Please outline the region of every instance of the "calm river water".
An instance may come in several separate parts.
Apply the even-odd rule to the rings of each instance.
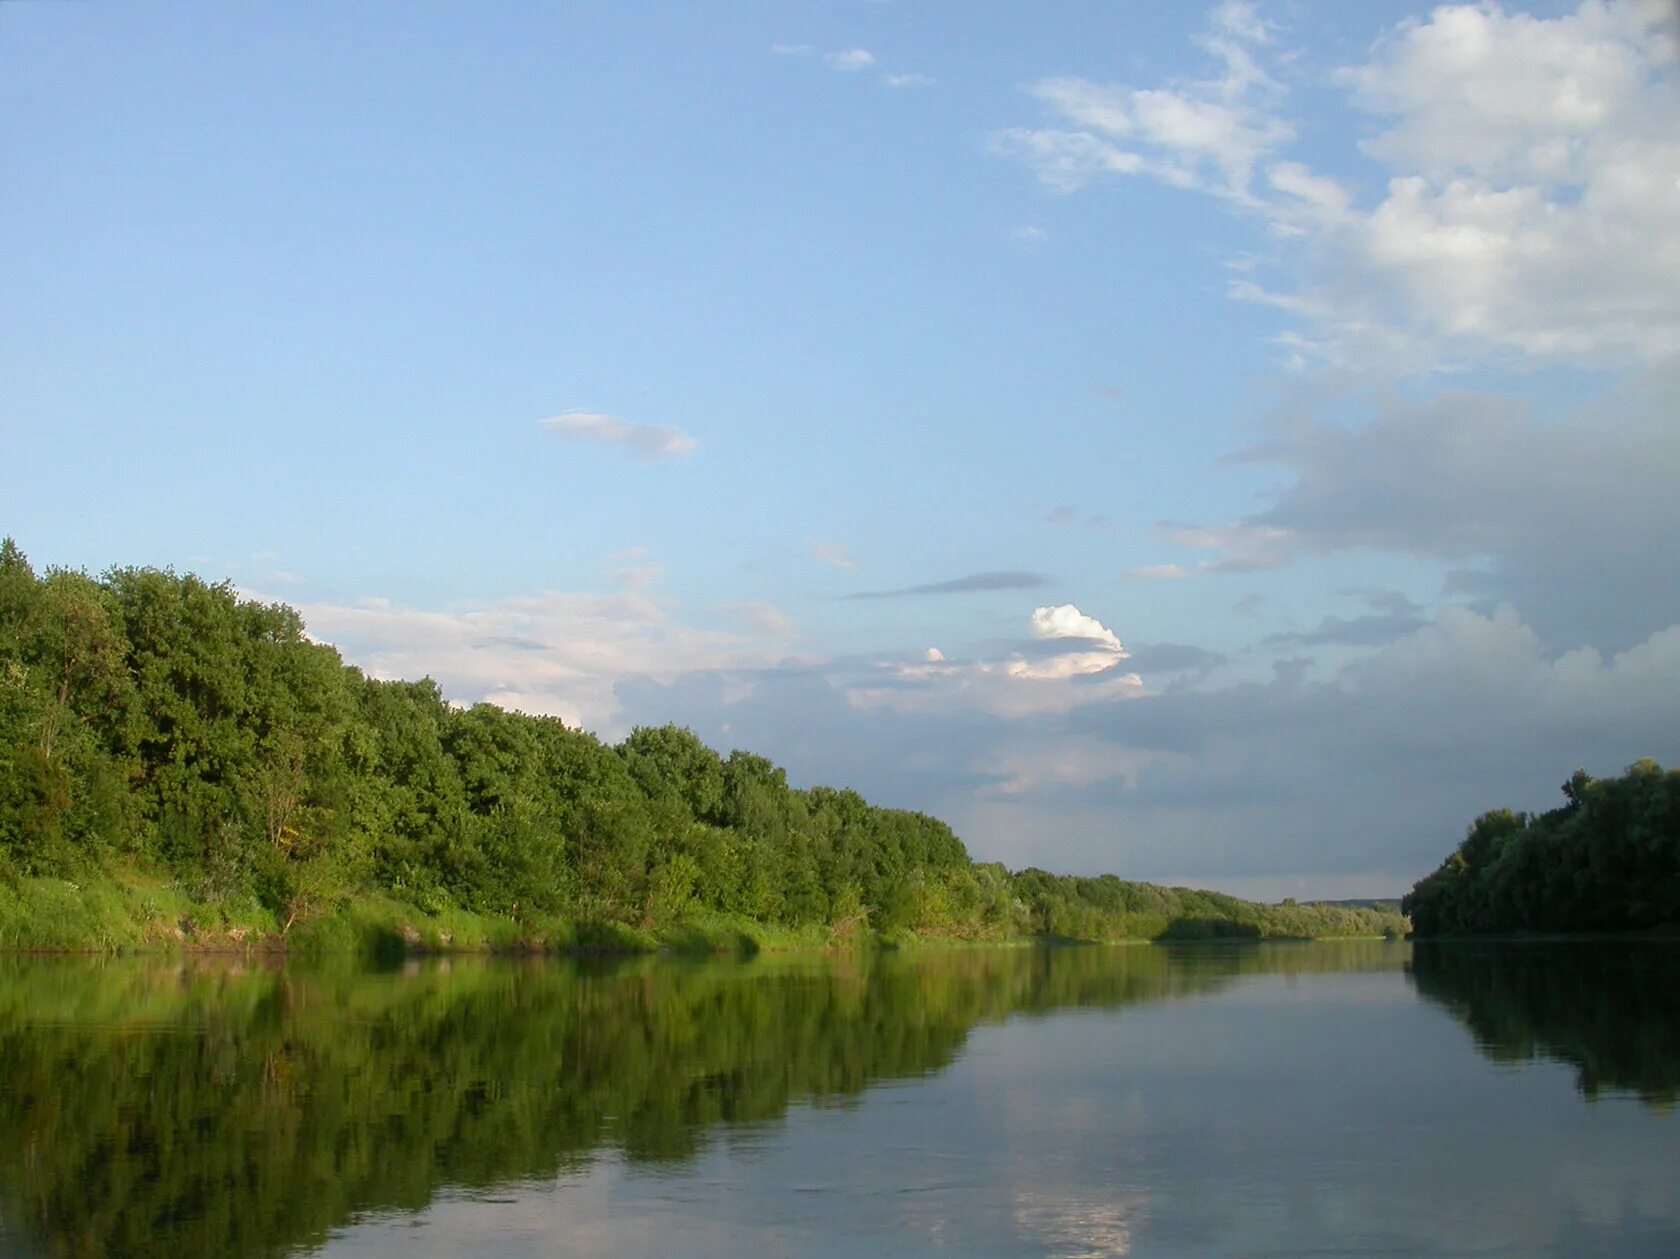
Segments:
[[[1662,1256],[1680,1253],[1680,944],[1425,947],[1371,942],[1187,948],[1023,948],[736,962],[430,959],[387,971],[241,960],[0,960],[0,1254],[91,1256],[746,1256]]]

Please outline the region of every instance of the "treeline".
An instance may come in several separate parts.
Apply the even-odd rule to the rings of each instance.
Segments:
[[[1405,923],[1396,911],[1370,908],[1350,909],[1322,903],[1265,905],[1219,893],[1125,881],[1111,875],[1093,877],[1059,876],[1031,867],[1011,876],[1011,885],[1027,931],[1034,935],[1071,940],[1139,939],[1202,940],[1402,935]]]
[[[1481,815],[1469,828],[1466,838],[1435,872],[1418,882],[1401,904],[1420,936],[1528,931],[1556,933],[1645,931],[1680,927],[1680,771],[1665,771],[1654,760],[1643,759],[1617,778],[1595,779],[1578,770],[1563,787],[1566,804],[1536,817],[1502,808]]]
[[[1042,934],[1084,939],[1125,936],[1378,934],[1399,924],[1396,916],[1308,907],[1272,907],[1106,879],[1071,879],[974,863],[948,826],[920,813],[874,807],[850,790],[790,788],[784,770],[748,751],[721,756],[684,728],[639,728],[615,747],[551,718],[447,703],[434,682],[375,681],[308,636],[294,608],[239,599],[230,585],[148,568],[117,568],[99,578],[61,569],[38,576],[10,540],[0,546],[0,891],[29,879],[94,880],[118,870],[160,890],[144,903],[168,930],[235,924],[281,936],[379,897],[441,920],[464,912],[513,924],[524,942],[578,942],[576,923],[615,924],[639,932],[709,917],[840,938],[912,932],[981,939]]]

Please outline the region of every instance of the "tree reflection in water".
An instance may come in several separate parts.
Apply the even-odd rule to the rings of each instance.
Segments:
[[[1446,1007],[1470,1030],[1483,1054],[1496,1061],[1510,1063],[1545,1058],[1573,1065],[1580,1092],[1590,1100],[1606,1092],[1633,1093],[1652,1106],[1670,1108],[1680,1091],[1680,941],[1655,941],[1542,943],[1492,942],[1416,943],[1409,971],[1421,995]]]
[[[373,1210],[423,1208],[445,1186],[480,1189],[578,1168],[603,1149],[639,1162],[690,1159],[713,1135],[775,1121],[793,1104],[848,1105],[875,1083],[936,1073],[954,1061],[976,1024],[1079,1006],[1113,1007],[1215,990],[1241,974],[1398,967],[1396,947],[1352,942],[1331,946],[1028,948],[725,963],[646,959],[613,963],[436,958],[384,973],[212,958],[8,961],[0,973],[0,1232],[55,1255],[213,1257],[288,1253],[320,1244],[331,1230]]]

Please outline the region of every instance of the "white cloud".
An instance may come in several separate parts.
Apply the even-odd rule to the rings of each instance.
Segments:
[[[1359,326],[1386,319],[1465,357],[1505,353],[1533,359],[1593,362],[1663,357],[1680,351],[1680,243],[1671,227],[1680,217],[1680,135],[1672,7],[1638,2],[1588,3],[1552,19],[1505,11],[1500,5],[1442,7],[1378,43],[1369,62],[1343,70],[1340,79],[1358,106],[1387,126],[1361,147],[1390,173],[1386,195],[1365,214],[1324,216],[1314,205],[1298,216],[1324,257],[1300,295],[1330,311],[1316,332],[1327,357],[1358,340]],[[1336,292],[1352,278],[1363,292],[1351,303]]]
[[[1124,576],[1132,579],[1149,580],[1177,580],[1189,576],[1188,570],[1177,564],[1156,564],[1142,566],[1128,570]]]
[[[933,77],[917,72],[883,74],[882,78],[887,86],[897,89],[904,88],[925,87],[934,85],[936,81]]]
[[[808,56],[814,51],[809,44],[801,44],[777,43],[771,45],[770,51],[773,55],[782,56]]]
[[[624,447],[644,459],[688,455],[697,448],[696,440],[676,427],[637,424],[602,413],[583,411],[571,411],[540,421],[540,425],[548,432],[560,437],[593,440]]]
[[[854,48],[825,54],[825,60],[833,70],[850,73],[868,69],[875,64],[876,59],[872,53],[862,48]]]
[[[809,545],[813,555],[822,563],[846,570],[855,570],[859,564],[846,547],[841,544],[823,541],[812,541]]]
[[[1118,637],[1098,620],[1081,612],[1074,604],[1053,606],[1041,606],[1032,613],[1031,624],[1033,636],[1042,639],[1083,639],[1102,644],[1121,659],[1126,655]]]
[[[952,661],[937,649],[928,649],[918,662],[889,662],[875,675],[847,687],[848,700],[859,708],[942,714],[966,708],[1010,718],[1067,710],[1085,704],[1144,693],[1142,679],[1135,673],[1120,673],[1116,667],[1129,656],[1116,635],[1095,618],[1070,605],[1037,607],[1027,622],[1035,650],[1018,650],[1004,659]]]
[[[1118,637],[1098,620],[1081,612],[1075,605],[1037,607],[1032,615],[1030,624],[1033,637],[1041,641],[1077,641],[1082,649],[1055,654],[1045,659],[1014,659],[1003,664],[1002,670],[1013,679],[1056,680],[1107,673],[1128,656]],[[1136,674],[1126,674],[1124,680],[1128,686],[1142,687]]]
[[[1119,150],[1112,144],[1088,133],[1049,129],[1039,130],[1012,128],[995,133],[988,142],[993,152],[1022,160],[1032,167],[1042,183],[1053,192],[1065,194],[1075,192],[1099,176],[1114,174],[1137,174],[1144,170],[1144,160],[1134,153]]]
[[[1012,239],[1027,243],[1037,243],[1047,239],[1047,233],[1042,229],[1033,225],[1024,225],[1014,229],[1011,233]]]
[[[1278,342],[1292,367],[1328,364],[1410,372],[1498,359],[1595,364],[1659,360],[1680,349],[1680,148],[1673,6],[1648,0],[1586,1],[1555,18],[1508,11],[1499,3],[1441,6],[1388,32],[1365,59],[1334,76],[1350,104],[1379,127],[1360,147],[1384,177],[1377,196],[1283,155],[1294,134],[1283,90],[1264,66],[1272,38],[1251,5],[1221,5],[1199,43],[1219,67],[1210,78],[1148,90],[1065,77],[1044,79],[1030,89],[1056,116],[1056,126],[999,131],[992,148],[1026,163],[1053,192],[1069,193],[1098,178],[1135,174],[1220,197],[1268,227],[1282,278],[1267,283],[1250,256],[1229,294],[1284,311],[1297,323]]]

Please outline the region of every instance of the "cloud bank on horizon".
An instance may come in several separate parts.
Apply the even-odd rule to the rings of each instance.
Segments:
[[[343,18],[356,74],[252,15],[199,31],[177,52],[144,13],[21,11],[7,33],[29,107],[8,133],[17,203],[0,207],[0,264],[19,279],[0,306],[0,373],[21,383],[6,411],[19,453],[0,481],[21,544],[43,562],[189,565],[298,605],[312,632],[379,677],[435,676],[449,697],[551,714],[611,737],[670,720],[785,763],[796,783],[831,782],[951,820],[979,858],[1281,895],[1399,895],[1487,807],[1550,808],[1571,769],[1610,773],[1643,755],[1680,762],[1680,588],[1668,557],[1680,520],[1680,29],[1666,1],[1285,6],[1227,0],[1202,13],[1050,12],[948,36],[968,15],[891,9],[670,18],[667,31],[619,15],[582,29],[565,14],[427,15],[414,48],[476,49],[475,57],[388,57],[381,13]],[[329,131],[274,120],[243,89],[253,65],[302,102],[306,83],[343,122]],[[74,85],[92,80],[131,105],[109,136]],[[115,160],[130,150],[196,156],[173,176]],[[673,50],[644,76],[600,68],[640,64],[648,42]],[[562,64],[523,78],[525,48],[549,48]],[[613,399],[614,414],[579,408],[531,423],[569,399]],[[445,120],[428,103],[439,82],[461,106]],[[187,55],[209,70],[189,84],[168,67]]]

